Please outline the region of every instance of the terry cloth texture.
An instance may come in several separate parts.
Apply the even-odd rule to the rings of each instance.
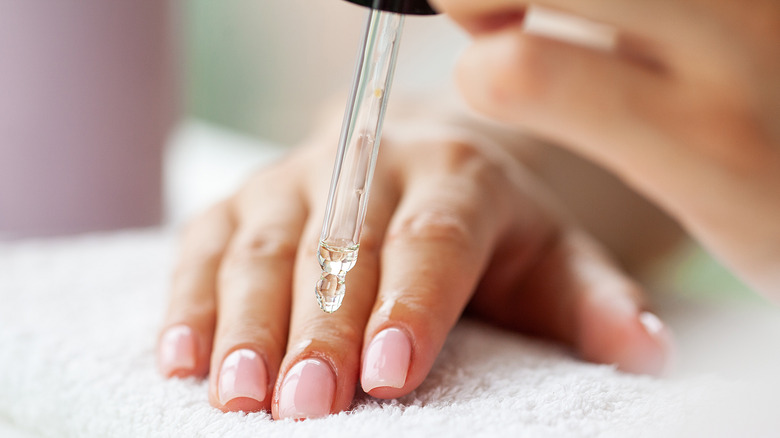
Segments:
[[[464,320],[454,330],[428,379],[413,393],[396,401],[383,401],[360,394],[349,412],[304,422],[272,421],[267,413],[222,413],[207,404],[205,382],[192,379],[166,381],[157,374],[154,355],[157,332],[164,309],[175,244],[172,234],[165,231],[138,231],[4,245],[0,254],[0,416],[22,430],[49,437],[124,437],[213,436],[302,437],[494,436],[547,437],[634,436],[648,431],[660,436],[675,429],[696,410],[714,387],[725,383],[712,377],[677,380],[662,380],[620,373],[610,366],[580,362],[560,346]]]

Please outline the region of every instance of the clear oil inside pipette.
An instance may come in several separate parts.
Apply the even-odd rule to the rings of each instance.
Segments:
[[[323,311],[332,313],[340,307],[346,292],[346,274],[354,267],[358,257],[359,245],[381,133],[382,125],[396,60],[403,22],[403,15],[371,9],[368,16],[358,59],[352,90],[345,114],[327,204],[317,257],[322,270],[321,276],[315,287],[317,302]]]

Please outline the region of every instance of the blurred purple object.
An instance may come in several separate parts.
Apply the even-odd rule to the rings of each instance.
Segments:
[[[53,235],[159,224],[162,214],[162,152],[168,135],[175,121],[177,109],[170,2],[162,0],[0,0],[0,238]]]

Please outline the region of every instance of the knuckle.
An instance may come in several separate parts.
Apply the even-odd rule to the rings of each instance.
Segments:
[[[276,258],[287,259],[291,259],[295,257],[298,249],[298,238],[290,235],[287,231],[266,227],[263,232],[254,234],[250,237],[241,240],[231,247],[225,257],[225,263],[232,264],[238,264],[253,263],[259,260]]]
[[[438,180],[436,186],[437,190],[452,191],[455,199],[460,199],[467,195],[474,195],[477,191],[479,198],[499,192],[501,188],[507,185],[513,160],[511,156],[505,155],[495,147],[489,138],[473,136],[468,138],[460,137],[449,138],[436,142],[427,142],[415,145],[417,151],[426,150],[426,159],[421,165],[421,171],[427,175],[433,174]]]
[[[462,168],[471,166],[475,162],[480,162],[485,161],[482,152],[473,144],[462,142],[454,142],[440,145],[441,154],[445,157],[445,162],[450,169],[457,170],[461,170]]]
[[[447,170],[465,180],[473,183],[478,186],[483,183],[491,183],[503,172],[501,166],[493,159],[488,154],[483,147],[473,143],[454,141],[456,142],[449,142],[443,145],[444,162]]]
[[[207,266],[218,265],[222,259],[230,232],[230,221],[228,217],[228,206],[225,202],[216,205],[204,213],[189,222],[183,227],[181,235],[182,244],[176,272]]]
[[[473,238],[465,219],[459,214],[449,209],[441,208],[434,208],[428,210],[415,213],[401,220],[398,226],[391,230],[388,235],[388,240],[397,242],[410,240],[432,242],[446,242],[450,245],[465,247],[472,246]]]

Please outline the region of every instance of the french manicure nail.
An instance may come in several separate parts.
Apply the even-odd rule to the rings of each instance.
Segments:
[[[335,375],[328,364],[318,359],[310,358],[301,361],[294,365],[287,373],[281,386],[278,405],[280,417],[294,419],[313,418],[325,416],[329,414],[332,406],[335,392]]]
[[[388,328],[375,335],[365,352],[361,380],[363,389],[367,392],[378,387],[385,387],[400,388],[404,386],[406,379],[411,357],[411,343],[404,331],[394,328]]]
[[[218,400],[224,405],[230,401],[239,398],[249,398],[261,402],[266,398],[268,377],[266,368],[263,361],[256,352],[248,349],[239,349],[229,354],[223,361],[218,380]]]
[[[186,375],[193,371],[196,365],[195,350],[195,341],[193,332],[187,325],[176,325],[168,328],[163,334],[160,339],[159,348],[159,367],[162,374],[166,376],[182,375]]]

